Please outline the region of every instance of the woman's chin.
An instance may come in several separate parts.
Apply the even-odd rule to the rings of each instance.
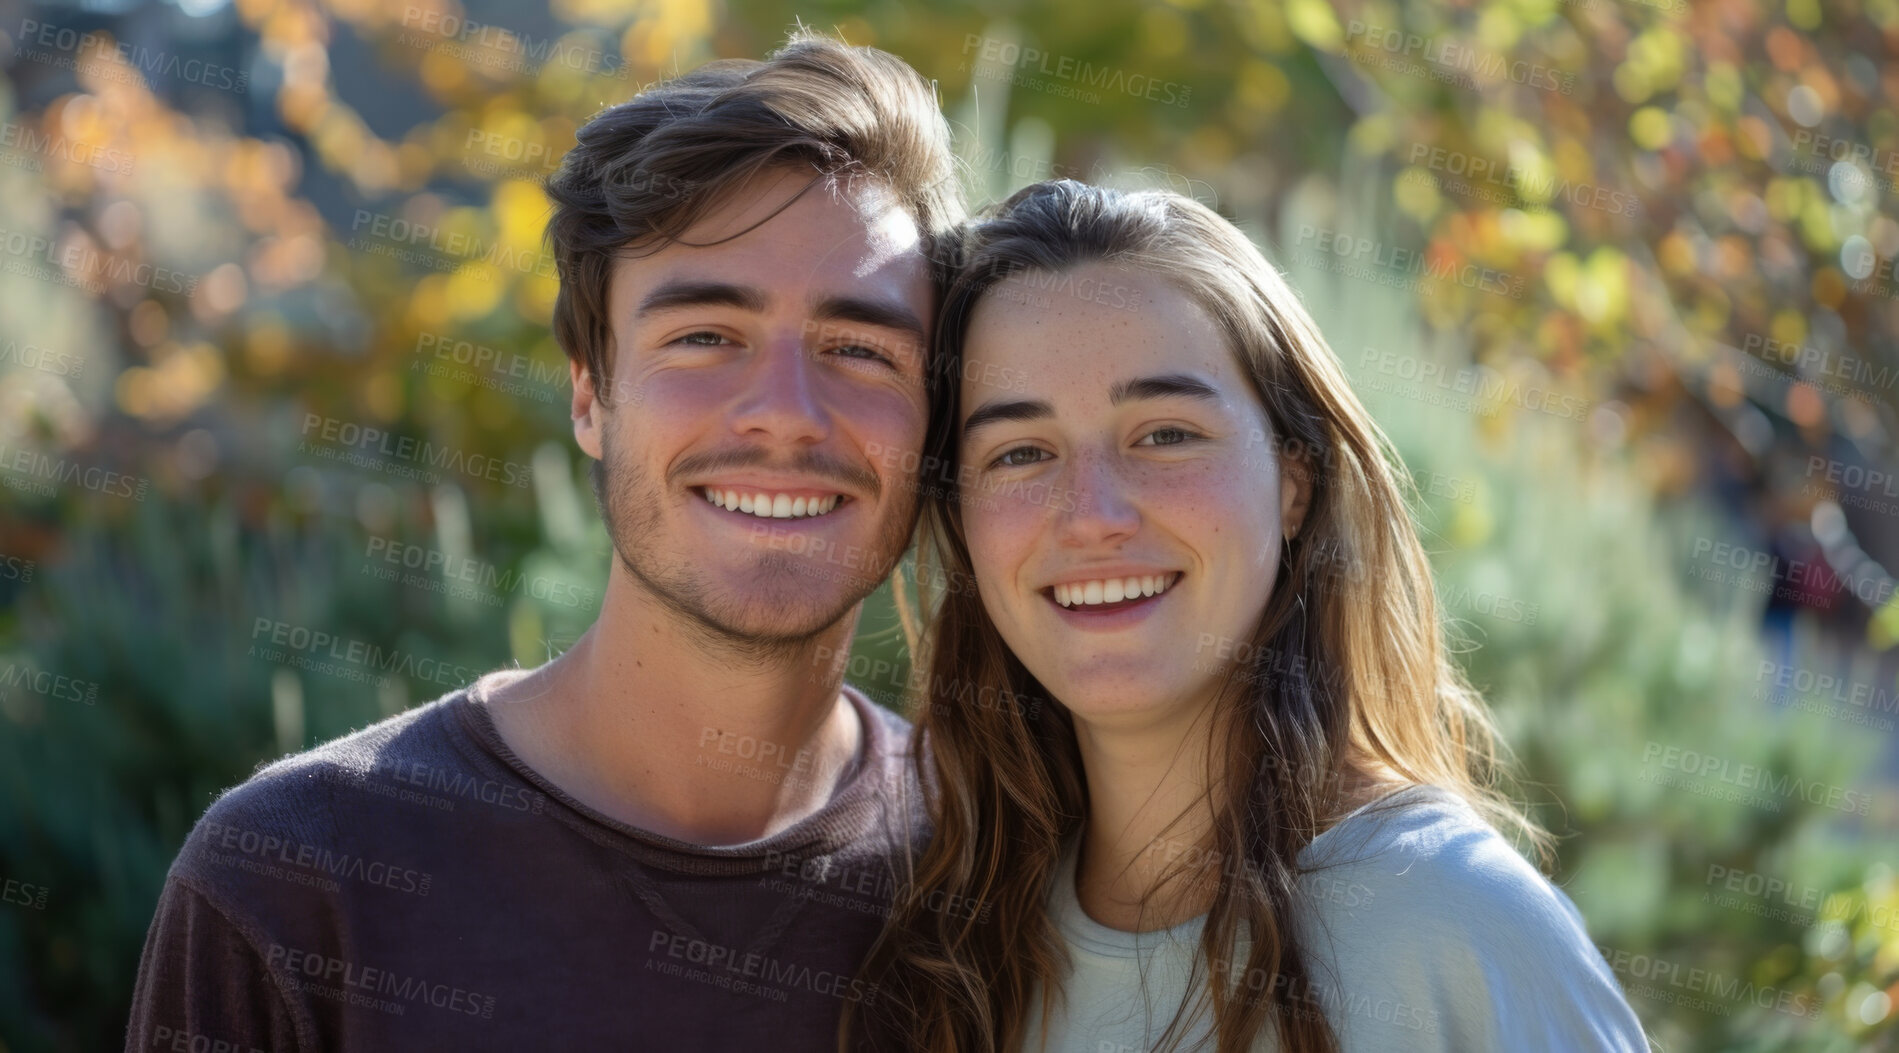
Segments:
[[[1183,708],[1194,694],[1196,686],[1182,678],[1153,677],[1148,670],[1127,670],[1093,669],[1082,675],[1068,675],[1042,681],[1051,690],[1055,697],[1077,720],[1093,724],[1123,724],[1138,725],[1159,722]]]

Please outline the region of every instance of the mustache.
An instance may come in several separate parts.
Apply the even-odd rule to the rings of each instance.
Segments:
[[[706,474],[737,468],[758,468],[804,474],[841,484],[843,489],[870,494],[873,498],[881,495],[881,481],[868,467],[852,464],[839,458],[815,451],[804,451],[792,457],[789,462],[779,463],[766,451],[756,448],[733,449],[692,454],[675,463],[669,473],[669,483],[683,476]]]

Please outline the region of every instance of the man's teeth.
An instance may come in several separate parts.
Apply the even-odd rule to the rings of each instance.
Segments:
[[[705,499],[721,508],[748,513],[763,518],[792,518],[817,516],[827,514],[835,508],[842,495],[835,494],[824,497],[810,498],[803,496],[794,497],[784,494],[717,489],[707,487],[699,489]]]
[[[1066,607],[1105,604],[1153,596],[1165,591],[1179,579],[1178,572],[1158,575],[1105,579],[1054,585],[1055,601]]]

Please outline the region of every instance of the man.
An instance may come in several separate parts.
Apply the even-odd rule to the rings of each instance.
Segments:
[[[840,683],[861,600],[889,571],[910,538],[927,409],[923,352],[934,306],[930,239],[961,218],[946,130],[930,87],[894,56],[803,34],[766,62],[715,62],[594,117],[547,188],[556,206],[549,230],[562,275],[555,332],[572,361],[574,435],[595,463],[595,487],[616,553],[598,622],[564,655],[533,671],[502,671],[428,705],[268,767],[212,805],[171,869],[143,955],[127,1049],[731,1049],[765,1040],[780,1049],[833,1049],[843,1003],[875,999],[876,984],[855,975],[896,890],[894,853],[922,833],[905,723]]]

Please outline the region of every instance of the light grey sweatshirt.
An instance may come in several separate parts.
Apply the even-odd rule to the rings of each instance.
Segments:
[[[1458,796],[1419,785],[1354,813],[1314,839],[1300,862],[1325,868],[1304,878],[1310,904],[1297,921],[1312,980],[1295,992],[1300,1010],[1324,1013],[1346,1053],[1520,1051],[1647,1051],[1647,1041],[1611,970],[1590,941],[1579,911]],[[1075,844],[1068,846],[1049,905],[1072,964],[1061,986],[1065,1000],[1048,1019],[1048,1053],[1134,1053],[1154,1049],[1186,995],[1189,968],[1198,951],[1204,916],[1164,930],[1133,934],[1101,926],[1080,908],[1075,893]],[[1189,1025],[1179,1050],[1213,1049],[1205,1013]],[[1238,982],[1257,997],[1270,998],[1271,977],[1245,976]],[[1279,1049],[1270,1022],[1253,1047],[1263,1052]],[[1037,1050],[1040,1012],[1031,1018],[1025,1050]]]

